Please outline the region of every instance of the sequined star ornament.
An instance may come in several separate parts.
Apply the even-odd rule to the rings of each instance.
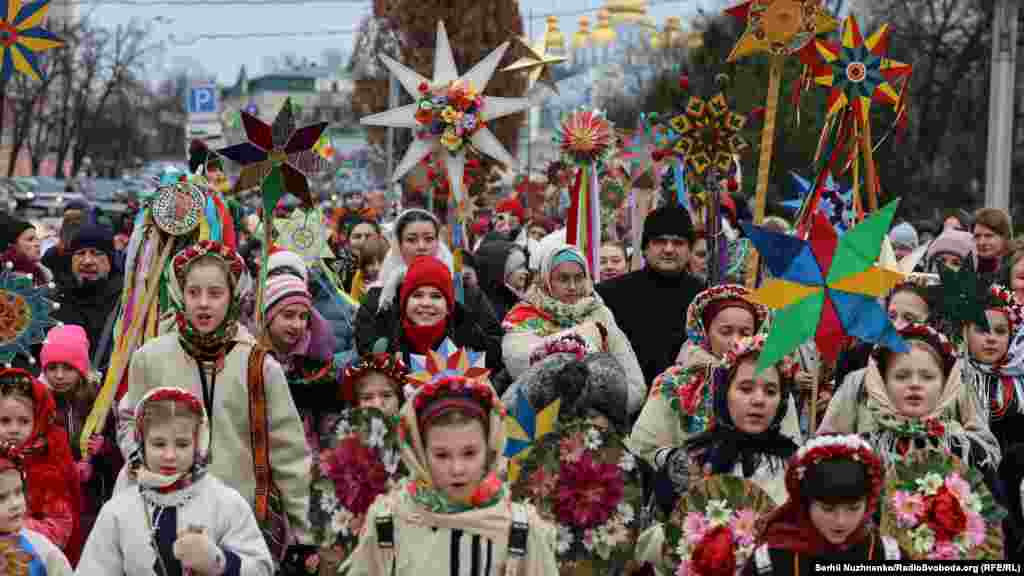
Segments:
[[[503,71],[527,71],[530,89],[539,82],[548,86],[557,94],[559,93],[556,83],[551,72],[551,66],[568,61],[566,57],[549,55],[546,51],[546,40],[542,38],[533,44],[526,38],[519,37],[519,42],[525,47],[529,54],[519,59],[512,64],[504,68]]]
[[[668,123],[678,136],[671,149],[691,168],[701,176],[711,166],[726,174],[732,169],[735,156],[748,149],[750,144],[738,133],[746,126],[747,118],[731,110],[723,93],[719,93],[706,101],[696,96],[691,96],[684,112],[671,118]]]
[[[327,165],[325,160],[312,149],[327,126],[327,121],[296,129],[293,107],[290,99],[287,99],[279,112],[272,125],[268,125],[255,116],[243,111],[241,116],[248,141],[219,150],[219,154],[242,165],[242,171],[236,188],[242,190],[261,186],[263,194],[263,208],[267,213],[273,210],[284,193],[289,193],[297,197],[305,206],[313,206],[313,198],[306,176],[322,171]]]
[[[781,56],[793,55],[809,43],[819,34],[824,34],[837,29],[840,24],[821,5],[821,0],[748,0],[726,11],[731,15],[747,22],[747,27],[727,60],[731,62],[748,55],[760,52],[765,52]]]
[[[292,212],[288,219],[276,219],[274,223],[278,236],[277,242],[287,250],[300,255],[309,264],[333,257],[328,241],[321,208],[315,208],[308,211],[297,209]]]
[[[51,312],[60,306],[48,298],[49,287],[35,287],[31,277],[4,268],[0,272],[0,363],[9,366],[16,355],[20,354],[28,358],[31,364],[35,363],[32,352],[32,346],[42,343],[49,328],[59,323],[51,317]]]
[[[509,44],[505,42],[467,72],[459,76],[443,21],[438,21],[433,76],[429,79],[385,55],[380,55],[381,60],[413,100],[411,104],[362,118],[360,123],[367,125],[415,129],[416,137],[392,175],[396,182],[431,152],[442,151],[445,160],[449,181],[457,202],[461,202],[465,196],[463,178],[467,147],[471,146],[479,152],[493,158],[506,165],[515,166],[516,161],[485,124],[492,120],[525,110],[531,106],[530,100],[525,98],[503,98],[483,95],[486,87]],[[420,110],[430,110],[432,122],[428,125],[423,124],[426,115]],[[443,101],[444,107],[435,115],[435,104]]]
[[[9,0],[5,4],[7,10],[0,23],[0,52],[2,56],[0,63],[0,77],[4,81],[8,80],[15,70],[24,73],[34,80],[40,80],[43,74],[39,67],[38,53],[62,46],[63,42],[58,37],[40,26],[46,18],[49,5],[49,1],[35,1],[24,4],[19,0]]]

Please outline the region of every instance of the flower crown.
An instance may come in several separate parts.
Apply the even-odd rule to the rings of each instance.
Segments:
[[[578,360],[582,360],[587,353],[588,349],[586,341],[576,333],[570,333],[546,342],[535,349],[530,356],[530,365],[536,364],[551,355],[558,354],[574,354]]]
[[[238,286],[245,269],[244,260],[231,248],[219,242],[208,240],[203,240],[180,251],[173,259],[173,270],[180,285],[184,286],[186,273],[190,265],[198,259],[208,255],[219,257],[228,263],[234,286]]]
[[[928,324],[918,323],[913,323],[906,326],[898,332],[903,340],[918,340],[923,341],[930,345],[942,358],[944,372],[948,374],[957,360],[956,350],[951,342],[945,335]],[[872,351],[872,357],[878,365],[882,365],[883,357],[889,350],[883,346],[876,346]]]
[[[186,390],[172,387],[162,387],[153,390],[145,395],[139,402],[135,410],[136,430],[136,438],[139,443],[144,442],[145,422],[145,410],[148,405],[157,402],[173,402],[183,404],[200,419],[200,424],[206,417],[203,405],[196,395]]]
[[[770,314],[768,308],[752,300],[753,293],[743,286],[732,284],[724,284],[709,288],[699,293],[688,308],[686,318],[686,329],[689,340],[697,344],[704,343],[707,327],[703,325],[703,315],[708,306],[714,302],[726,300],[741,300],[748,304],[755,317],[756,326],[762,326]]]
[[[486,381],[468,378],[464,376],[452,375],[425,384],[420,387],[413,400],[416,413],[420,414],[435,402],[449,398],[457,398],[466,399],[478,402],[486,411],[497,410],[504,416],[505,408],[493,389]]]
[[[753,353],[761,353],[767,341],[767,336],[761,332],[753,336],[741,338],[725,353],[723,361],[722,368],[726,373],[736,368],[742,359]],[[790,356],[786,355],[776,365],[782,379],[793,380],[799,369],[798,363]]]
[[[884,477],[881,461],[868,442],[859,436],[851,433],[851,435],[827,435],[817,436],[807,441],[790,460],[786,473],[785,482],[790,498],[801,493],[801,483],[808,469],[826,460],[841,459],[852,460],[864,464],[869,482],[868,505],[868,513],[873,512],[880,494]]]
[[[34,399],[33,392],[33,376],[28,372],[22,369],[16,368],[4,368],[0,370],[0,396],[19,395]]]
[[[369,373],[379,373],[403,387],[408,383],[408,368],[397,354],[389,354],[385,352],[371,352],[360,357],[357,361],[345,368],[343,375],[341,390],[342,400],[352,403],[356,400],[355,386],[358,381]]]
[[[1021,304],[1013,293],[1003,286],[998,284],[993,284],[988,289],[989,297],[987,308],[1000,311],[1006,314],[1010,325],[1011,333],[1015,333],[1021,324],[1022,318],[1022,313]]]

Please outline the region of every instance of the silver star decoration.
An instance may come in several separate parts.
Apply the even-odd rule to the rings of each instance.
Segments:
[[[434,59],[433,79],[428,79],[384,54],[379,55],[382,61],[415,102],[420,97],[419,85],[423,83],[433,86],[447,85],[457,80],[471,85],[480,93],[483,101],[480,121],[486,122],[528,109],[532,105],[528,98],[508,98],[484,96],[483,93],[497,66],[508,47],[510,42],[503,43],[464,74],[459,76],[443,21],[439,21]],[[397,181],[429,154],[436,151],[445,158],[447,175],[457,202],[464,199],[463,182],[465,159],[465,148],[454,154],[441,147],[439,135],[425,135],[414,139],[402,160],[395,169],[392,179]],[[417,129],[419,125],[414,117],[419,105],[414,103],[362,118],[360,123],[366,125]],[[479,152],[496,159],[504,164],[518,168],[517,162],[485,125],[473,134],[469,142]]]

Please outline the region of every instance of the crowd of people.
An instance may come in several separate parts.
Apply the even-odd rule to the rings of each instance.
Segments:
[[[147,575],[396,574],[573,574],[582,562],[601,562],[607,574],[801,573],[818,561],[977,557],[1019,558],[1024,540],[1024,453],[1014,431],[1024,412],[1024,250],[1015,248],[1009,215],[997,209],[952,215],[928,238],[903,221],[887,237],[904,279],[881,302],[906,348],[897,350],[845,337],[837,361],[826,360],[812,340],[771,366],[758,366],[775,316],[747,287],[724,278],[710,282],[703,217],[669,204],[647,213],[637,245],[606,238],[595,271],[558,222],[529,213],[516,198],[499,202],[494,221],[470,226],[467,251],[450,249],[448,225],[427,209],[408,208],[386,223],[366,209],[347,209],[330,220],[333,255],[316,263],[239,226],[235,242],[196,238],[178,247],[165,272],[160,300],[168,312],[158,335],[131,351],[125,380],[115,385],[114,407],[99,426],[88,424],[118,345],[129,244],[115,249],[115,231],[90,219],[89,206],[68,206],[59,241],[43,256],[34,226],[8,214],[0,224],[2,272],[48,289],[58,322],[33,349],[0,372],[0,565],[26,567],[19,574]],[[907,530],[916,495],[895,502],[894,467],[936,453],[976,484],[947,484],[954,495],[986,494],[984,509],[1006,511],[1000,522],[976,524],[983,506],[962,502],[963,525],[923,533]],[[717,541],[697,516],[679,516],[716,477],[739,479],[770,508],[749,540]],[[563,473],[545,481],[539,463],[549,453],[564,467],[586,461],[598,480]],[[968,318],[949,310],[953,282],[968,287],[978,313]],[[509,421],[524,423],[534,454],[517,453]],[[618,465],[598,464],[595,437],[615,443]],[[542,415],[557,402],[550,447],[540,440]],[[635,471],[615,493],[599,474]],[[597,434],[574,446],[576,425]],[[794,235],[792,224],[773,217],[773,228]],[[559,494],[576,494],[575,506],[566,506]],[[886,523],[892,509],[903,524]]]

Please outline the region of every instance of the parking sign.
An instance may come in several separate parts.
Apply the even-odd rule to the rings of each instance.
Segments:
[[[215,114],[219,112],[219,104],[217,96],[217,88],[213,85],[206,85],[204,86],[193,86],[189,92],[188,107],[189,114]]]

